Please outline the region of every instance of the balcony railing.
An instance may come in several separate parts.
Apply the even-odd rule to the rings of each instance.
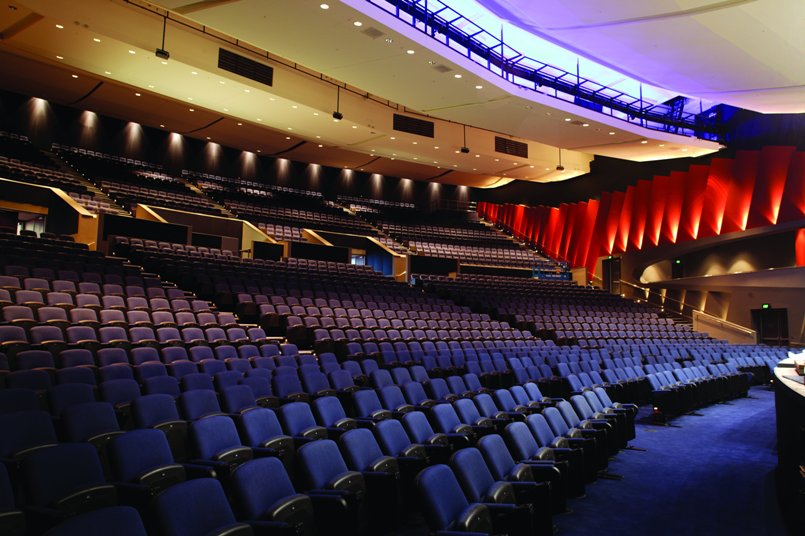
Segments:
[[[701,114],[692,114],[683,110],[684,98],[678,97],[664,104],[648,103],[639,98],[524,55],[439,0],[365,0],[469,59],[509,83],[559,99],[649,129],[721,142],[722,135],[718,124]]]

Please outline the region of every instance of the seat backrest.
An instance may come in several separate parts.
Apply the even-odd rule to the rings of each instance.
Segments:
[[[431,408],[431,414],[435,428],[438,432],[447,433],[452,433],[462,424],[452,405],[448,404],[437,404]]]
[[[291,402],[282,405],[278,410],[278,415],[284,429],[289,435],[294,436],[301,435],[302,432],[309,428],[317,426],[315,419],[309,404],[305,402]]]
[[[318,422],[325,427],[333,427],[339,421],[346,418],[346,413],[339,399],[334,396],[324,396],[313,400],[311,405]]]
[[[527,460],[536,455],[539,450],[539,446],[525,423],[521,422],[514,422],[507,425],[504,430],[503,437],[514,459],[518,461]]]
[[[200,418],[206,415],[221,413],[219,402],[215,392],[211,389],[197,389],[182,393],[179,398],[179,405],[186,420],[192,421]]]
[[[412,443],[401,422],[395,419],[387,419],[377,423],[374,429],[379,443],[384,453],[391,456],[400,456],[406,448],[408,448]]]
[[[22,466],[23,481],[25,481],[26,503],[33,506],[47,506],[75,491],[89,488],[106,483],[98,453],[95,447],[88,443],[62,443],[52,447],[36,450],[23,459]]]
[[[511,471],[516,464],[509,451],[502,436],[498,434],[489,434],[478,439],[477,447],[482,454],[489,470],[495,480],[499,481],[506,480]]]
[[[214,415],[194,421],[190,424],[190,435],[194,444],[199,457],[206,460],[213,459],[220,452],[225,449],[242,445],[233,421],[230,417],[223,415]]]
[[[543,447],[547,447],[551,445],[556,437],[556,434],[552,431],[545,418],[542,414],[533,414],[526,417],[526,422],[532,434],[535,438],[538,444]]]
[[[173,536],[189,536],[199,534],[215,534],[217,529],[235,524],[236,520],[229,504],[222,486],[215,478],[200,478],[186,481],[169,487],[155,498],[154,505],[157,521],[163,534]]]
[[[480,451],[477,448],[472,447],[457,450],[450,460],[450,465],[454,472],[467,499],[472,502],[482,502],[488,490],[494,485],[495,481]]]
[[[10,458],[17,453],[31,448],[48,445],[54,445],[59,442],[51,417],[47,412],[39,410],[25,410],[0,415],[0,458]]]
[[[402,419],[403,425],[410,438],[415,442],[425,444],[435,433],[425,414],[419,411],[413,411],[403,415]]]
[[[365,471],[369,469],[373,462],[377,460],[383,456],[380,446],[371,431],[366,428],[357,428],[348,431],[341,435],[338,441],[349,469],[357,471]]]
[[[248,461],[235,469],[231,476],[230,481],[235,503],[245,519],[259,519],[273,505],[282,499],[295,494],[295,490],[283,463],[278,458],[270,457],[264,457]]]
[[[148,428],[132,430],[124,434],[117,435],[110,440],[107,450],[112,468],[117,479],[124,482],[130,482],[148,471],[174,463],[173,456],[166,435],[161,431]]]
[[[120,431],[120,428],[114,408],[109,402],[89,402],[71,406],[62,412],[62,419],[69,441],[85,441],[101,434]]]
[[[434,532],[447,529],[453,522],[469,505],[456,477],[449,466],[442,464],[437,464],[427,468],[420,472],[416,479],[417,490],[422,496],[422,503],[425,508],[425,516],[430,529]]]
[[[349,470],[335,442],[327,439],[308,442],[301,446],[297,452],[301,470],[309,489],[324,489],[331,480],[338,475]]]
[[[143,428],[150,428],[166,422],[181,420],[174,399],[171,395],[159,393],[157,394],[150,394],[142,396],[132,401],[131,408],[132,415],[137,426]]]
[[[275,437],[286,436],[276,415],[272,410],[265,408],[259,408],[243,413],[238,419],[237,424],[242,442],[246,445],[252,447],[258,447],[264,444],[268,440]]]

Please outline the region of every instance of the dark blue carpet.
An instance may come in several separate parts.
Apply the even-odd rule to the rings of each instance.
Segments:
[[[776,465],[774,396],[771,390],[761,387],[752,389],[751,397],[708,407],[699,411],[703,416],[684,416],[672,421],[681,428],[638,424],[637,437],[631,444],[647,451],[623,451],[610,461],[609,472],[624,475],[622,481],[600,479],[587,487],[587,497],[569,502],[573,512],[555,518],[561,536],[588,535],[604,536],[659,535],[786,535],[785,529],[777,506],[773,472]]]

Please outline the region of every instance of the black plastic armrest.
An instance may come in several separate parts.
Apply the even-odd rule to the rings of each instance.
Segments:
[[[254,532],[251,526],[245,523],[236,523],[220,529],[210,533],[204,536],[253,536]]]
[[[326,485],[330,489],[344,491],[360,492],[365,491],[366,487],[362,474],[360,472],[352,471],[347,471],[337,476]]]
[[[475,532],[485,534],[491,534],[493,531],[492,518],[490,510],[486,504],[475,503],[469,505],[460,515],[456,520],[454,524],[456,529],[463,534],[469,532]]]
[[[247,520],[246,523],[254,530],[254,536],[296,536],[297,534],[296,527],[283,522],[275,521]]]
[[[101,484],[74,492],[54,502],[51,506],[56,510],[63,513],[68,513],[80,511],[93,510],[107,506],[113,506],[117,504],[117,489],[111,484]]]
[[[188,479],[201,478],[216,478],[217,476],[213,467],[206,465],[190,463],[182,463],[185,469],[186,475]]]

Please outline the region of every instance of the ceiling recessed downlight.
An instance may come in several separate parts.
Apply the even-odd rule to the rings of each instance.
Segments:
[[[462,75],[458,73],[456,74],[454,74],[454,78],[458,79],[462,78]]]
[[[356,27],[360,27],[364,24],[360,21],[357,21],[357,20],[353,22],[353,25]]]
[[[136,54],[136,51],[131,49],[129,49],[128,52],[129,54],[134,55]]]
[[[322,3],[321,5],[320,3],[320,8],[324,10],[330,9],[329,8],[330,6],[328,4],[324,3]]]
[[[60,24],[57,24],[55,25],[57,29],[64,29],[64,26]]]

